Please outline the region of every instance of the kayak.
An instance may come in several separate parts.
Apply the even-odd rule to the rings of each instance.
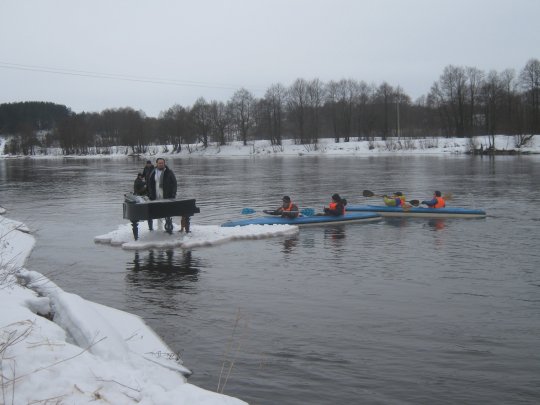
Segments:
[[[479,209],[472,209],[453,207],[439,208],[415,207],[407,208],[373,205],[347,205],[346,207],[347,211],[358,212],[375,212],[383,216],[404,217],[415,217],[438,218],[480,218],[486,216],[486,211]]]
[[[221,225],[221,227],[229,227],[253,225],[296,225],[300,226],[309,225],[316,225],[342,223],[361,222],[380,220],[381,216],[377,213],[371,212],[348,212],[344,215],[340,216],[302,216],[295,218],[283,218],[279,216],[265,216],[239,220],[229,221]]]

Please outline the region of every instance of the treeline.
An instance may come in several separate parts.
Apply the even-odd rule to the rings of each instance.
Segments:
[[[181,145],[199,143],[206,147],[211,143],[224,145],[232,141],[242,141],[245,146],[249,140],[268,139],[275,145],[280,145],[283,139],[293,139],[300,144],[316,144],[320,137],[333,137],[336,141],[371,140],[377,137],[466,137],[501,134],[518,135],[526,142],[529,136],[540,133],[540,60],[531,58],[519,73],[511,70],[485,72],[473,67],[447,66],[427,95],[413,101],[399,86],[395,87],[385,82],[379,85],[348,79],[324,83],[317,79],[312,80],[298,79],[288,87],[278,84],[270,85],[263,98],[257,98],[246,89],[240,89],[226,102],[200,98],[191,106],[176,105],[161,113],[158,118],[147,117],[144,112],[130,108],[108,109],[98,113],[74,113],[66,106],[43,102],[0,104],[0,134],[10,137],[3,153],[33,155],[38,148],[57,146],[66,154],[83,154],[117,145],[129,145],[134,153],[144,153],[151,144],[173,144],[173,151],[181,151]]]

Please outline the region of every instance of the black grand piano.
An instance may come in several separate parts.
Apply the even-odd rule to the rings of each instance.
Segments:
[[[165,230],[171,234],[173,228],[172,217],[182,217],[183,224],[187,233],[190,231],[190,217],[196,213],[200,213],[200,209],[196,205],[196,199],[181,200],[171,199],[166,199],[150,201],[133,195],[126,194],[123,206],[123,218],[131,221],[133,230],[134,239],[138,240],[138,221],[143,220],[149,220],[165,218]]]

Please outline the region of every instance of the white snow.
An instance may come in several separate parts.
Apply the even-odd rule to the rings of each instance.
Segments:
[[[534,135],[531,141],[525,146],[517,148],[519,137],[512,135],[495,135],[493,138],[489,136],[475,136],[471,138],[441,137],[407,138],[390,137],[385,140],[378,138],[372,141],[354,141],[336,143],[333,138],[321,138],[317,144],[296,144],[290,139],[283,140],[283,145],[273,145],[267,140],[250,141],[246,146],[240,141],[231,142],[226,145],[211,143],[206,148],[201,144],[182,145],[182,150],[178,153],[173,151],[172,145],[150,145],[144,158],[150,158],[154,156],[189,157],[222,157],[277,156],[341,155],[353,155],[366,156],[394,154],[410,155],[415,154],[460,154],[469,152],[473,148],[486,150],[494,142],[496,150],[505,151],[518,151],[522,153],[540,153],[540,135]],[[117,146],[108,148],[89,148],[87,155],[76,157],[80,158],[113,157],[125,157],[131,155],[131,148],[124,146]],[[32,158],[66,157],[60,148],[47,148],[46,153],[38,154]],[[1,146],[5,143],[5,139],[0,138],[0,157],[8,157]]]
[[[251,225],[243,227],[239,227],[223,228],[216,225],[192,225],[190,234],[178,233],[178,224],[173,224],[173,230],[171,235],[161,230],[148,231],[148,226],[146,221],[140,221],[138,226],[139,228],[139,238],[135,241],[133,236],[131,224],[124,224],[119,226],[118,229],[103,235],[97,236],[93,239],[97,243],[102,243],[120,246],[125,249],[173,248],[177,247],[184,248],[190,248],[204,246],[210,246],[220,244],[229,241],[245,239],[257,239],[274,236],[298,233],[298,227],[290,225]],[[154,227],[156,227],[155,221],[154,219]]]
[[[160,338],[137,316],[85,300],[79,296],[64,291],[42,274],[23,268],[24,264],[35,243],[33,236],[27,233],[25,225],[0,216],[0,372],[0,403],[18,405],[34,403],[99,404],[180,404],[229,405],[246,404],[241,400],[205,390],[188,383],[185,378],[190,372]],[[194,227],[192,239],[201,243],[207,232]],[[120,240],[125,230],[118,230],[116,237]],[[146,243],[159,245],[159,241],[150,241],[145,237]],[[48,320],[52,314],[54,321]]]

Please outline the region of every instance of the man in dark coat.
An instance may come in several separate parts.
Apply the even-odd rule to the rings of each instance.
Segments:
[[[177,180],[172,170],[166,166],[164,158],[158,158],[156,161],[156,166],[149,176],[147,184],[148,196],[150,200],[156,200],[172,198],[176,198],[177,188]],[[173,227],[172,218],[169,217],[165,219],[165,229],[170,233]],[[151,220],[149,220],[149,228],[152,230]],[[161,227],[161,220],[158,220],[158,227]]]
[[[166,166],[164,158],[158,158],[156,161],[156,167],[149,176],[147,187],[150,200],[173,198],[176,198],[177,188],[177,181],[175,176],[171,169]]]

